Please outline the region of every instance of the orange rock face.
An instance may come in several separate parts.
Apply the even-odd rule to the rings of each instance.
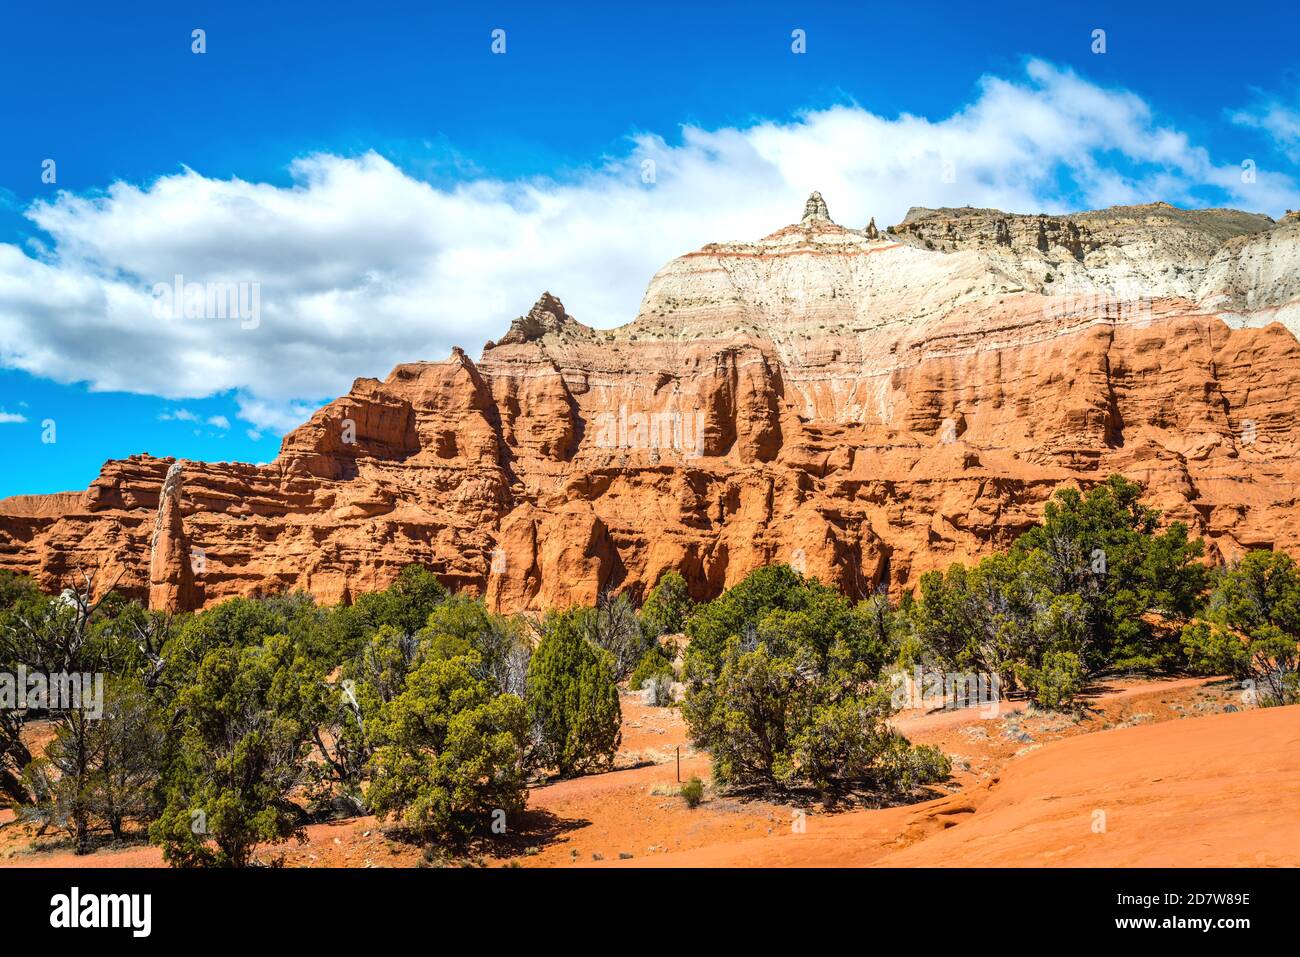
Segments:
[[[698,599],[715,595],[757,566],[784,560],[855,595],[913,587],[920,573],[1002,548],[1036,519],[1054,489],[1120,472],[1147,485],[1147,500],[1207,539],[1212,558],[1231,558],[1247,547],[1300,547],[1297,452],[1300,432],[1300,223],[1220,210],[1186,212],[1158,204],[1059,217],[1018,217],[987,210],[919,210],[886,233],[837,226],[818,196],[801,221],[756,242],[717,243],[668,263],[651,281],[637,319],[612,331],[586,328],[548,293],[475,363],[459,349],[446,361],[401,364],[383,381],[364,379],[287,436],[270,465],[189,462],[168,482],[173,460],[139,456],[107,463],[87,492],[0,500],[0,564],[56,588],[79,567],[121,570],[121,587],[159,608],[192,608],[227,597],[302,588],[329,602],[383,587],[413,561],[509,612],[593,601],[602,588],[648,589],[666,569],[680,570]]]

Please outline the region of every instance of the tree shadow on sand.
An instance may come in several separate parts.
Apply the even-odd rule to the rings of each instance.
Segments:
[[[106,828],[92,830],[88,838],[86,854],[77,856],[87,856],[106,851],[123,851],[150,846],[146,829],[130,829],[117,838]],[[49,828],[44,830],[31,829],[29,845],[17,853],[29,855],[76,853],[76,841],[62,829]],[[8,823],[12,827],[19,828],[30,824],[20,819]]]
[[[578,817],[569,818],[561,817],[548,809],[530,808],[517,817],[505,834],[488,836],[476,840],[472,848],[473,853],[493,858],[510,858],[532,853],[557,842],[562,835],[593,825],[589,819]]]
[[[757,786],[732,788],[717,793],[715,799],[729,800],[744,804],[776,804],[804,810],[817,810],[824,813],[840,813],[859,810],[874,810],[919,804],[951,794],[932,785],[924,785],[905,791],[894,789],[874,789],[868,786],[839,788],[825,792],[812,788],[777,788]]]

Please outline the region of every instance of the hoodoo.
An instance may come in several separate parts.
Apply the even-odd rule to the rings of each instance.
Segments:
[[[152,536],[150,542],[148,603],[150,608],[171,612],[192,608],[197,602],[194,586],[193,561],[185,534],[181,506],[181,486],[184,462],[176,461],[169,467],[160,490],[158,507]]]

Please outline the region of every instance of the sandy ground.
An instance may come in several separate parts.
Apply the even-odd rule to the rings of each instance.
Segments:
[[[1300,866],[1300,726],[1300,705],[1120,729],[1069,739],[1012,763],[969,820],[880,861],[891,866],[923,865],[1153,867]]]
[[[1085,866],[1300,865],[1300,707],[1223,713],[1242,706],[1232,683],[1209,679],[1141,680],[1115,680],[1096,690],[1080,714],[1067,716],[1026,709],[1024,702],[1004,702],[995,715],[975,709],[899,715],[895,724],[914,741],[936,744],[954,759],[953,778],[910,804],[880,808],[785,804],[721,796],[708,787],[703,804],[692,810],[678,794],[677,749],[681,751],[681,779],[709,778],[709,757],[690,748],[678,711],[644,706],[637,695],[625,695],[623,740],[614,771],[535,786],[526,812],[505,837],[482,847],[461,863],[534,866]],[[420,848],[391,838],[373,817],[310,826],[306,842],[263,848],[258,859],[305,867],[392,867],[433,863]],[[59,835],[36,837],[7,812],[0,816],[0,866],[160,866],[161,853],[142,843],[77,858]]]

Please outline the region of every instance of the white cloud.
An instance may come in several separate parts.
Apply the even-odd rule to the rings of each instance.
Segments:
[[[0,410],[0,424],[20,424],[28,421],[26,417],[19,413],[11,413],[6,411]]]
[[[305,422],[317,410],[317,404],[293,400],[281,401],[270,401],[242,395],[237,398],[238,415],[241,419],[253,425],[256,430],[267,430],[282,434]],[[347,384],[333,391],[340,393],[346,390]],[[332,398],[333,394],[327,389],[325,394]],[[438,356],[426,356],[423,358],[438,358]]]
[[[184,408],[172,410],[161,412],[158,418],[163,421],[173,421],[198,422],[199,418],[196,414]]]
[[[985,77],[972,104],[945,119],[878,116],[856,106],[840,106],[740,129],[682,128],[680,145],[648,132],[633,139],[627,155],[561,180],[502,181],[480,176],[444,190],[414,178],[373,152],[354,157],[315,154],[292,163],[292,186],[211,179],[188,169],[142,187],[118,181],[96,196],[61,194],[26,213],[50,238],[49,248],[0,247],[0,363],[63,382],[87,380],[94,389],[139,392],[180,400],[234,391],[239,416],[256,431],[284,432],[305,420],[320,401],[343,393],[356,376],[383,376],[399,361],[444,358],[455,344],[474,354],[548,288],[582,321],[602,327],[633,319],[647,280],[667,259],[711,241],[757,237],[796,220],[811,189],[823,192],[837,221],[856,226],[898,222],[910,206],[977,205],[1032,213],[1161,199],[1184,204],[1224,203],[1275,213],[1300,204],[1295,180],[1262,168],[1255,183],[1242,184],[1237,158],[1221,165],[1180,131],[1160,124],[1145,101],[1128,91],[1106,89],[1042,61],[1030,61],[1017,79]],[[157,319],[150,291],[178,275],[200,283],[258,283],[261,317],[250,329],[235,319]],[[655,183],[641,182],[646,161],[654,163]]]
[[[1294,109],[1276,99],[1268,99],[1253,108],[1235,112],[1232,117],[1233,122],[1243,126],[1259,129],[1265,132],[1273,139],[1279,150],[1293,162],[1300,162],[1300,110]]]
[[[208,424],[222,430],[228,430],[231,424],[228,418],[224,415],[212,415],[206,420]]]

